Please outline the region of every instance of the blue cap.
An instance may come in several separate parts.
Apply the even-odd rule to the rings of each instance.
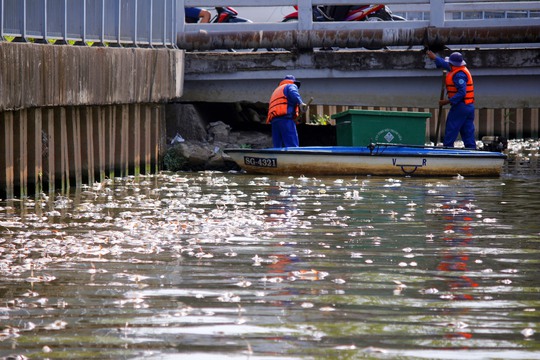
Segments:
[[[301,85],[301,82],[297,80],[296,80],[295,76],[291,75],[286,75],[282,81],[285,80],[289,80],[293,81],[294,85],[295,84],[299,89]]]
[[[463,58],[462,54],[458,52],[455,52],[450,55],[450,56],[445,58],[445,61],[449,63],[454,66],[464,66],[467,64],[466,63],[463,59]]]

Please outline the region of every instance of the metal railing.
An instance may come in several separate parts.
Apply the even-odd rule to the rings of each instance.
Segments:
[[[0,40],[12,39],[16,41],[32,41],[44,43],[63,43],[94,45],[125,46],[157,46],[176,47],[177,4],[181,1],[175,0],[0,0]]]
[[[66,43],[86,45],[129,46],[154,46],[177,47],[177,34],[203,31],[208,32],[241,32],[327,30],[387,29],[416,29],[430,27],[447,28],[533,26],[540,26],[540,1],[434,0],[388,0],[384,1],[395,13],[414,14],[404,22],[312,22],[312,7],[318,5],[351,5],[354,0],[0,0],[0,40],[31,41],[46,43]],[[260,7],[261,11],[269,8],[283,6],[293,8],[297,4],[299,11],[298,22],[203,24],[187,24],[184,18],[185,14],[184,7],[194,6],[214,9],[219,6],[235,6],[241,12],[242,7]]]
[[[242,7],[255,6],[260,7],[262,11],[278,6],[290,6],[291,12],[294,11],[293,6],[298,6],[298,22],[275,23],[207,24],[186,24],[183,18],[179,16],[178,33],[204,30],[209,32],[264,31],[321,30],[390,29],[413,29],[429,27],[446,28],[536,26],[540,26],[540,1],[532,0],[519,1],[457,0],[388,0],[382,1],[395,13],[416,13],[414,17],[406,17],[407,21],[385,22],[358,21],[350,22],[314,22],[312,18],[312,7],[318,5],[357,5],[359,0],[222,0],[180,0],[186,7],[194,6],[212,9],[217,6],[233,6],[241,13]],[[519,13],[523,16],[516,17],[508,16],[508,13]],[[484,16],[485,13],[499,15],[495,17]]]

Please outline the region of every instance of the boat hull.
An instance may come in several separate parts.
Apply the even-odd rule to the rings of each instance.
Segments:
[[[373,148],[363,147],[311,147],[256,149],[226,149],[225,152],[244,170],[251,173],[285,175],[371,175],[396,176],[403,175],[426,176],[482,176],[486,177],[499,176],[506,156],[500,153],[474,150],[427,147],[397,146],[381,145]]]

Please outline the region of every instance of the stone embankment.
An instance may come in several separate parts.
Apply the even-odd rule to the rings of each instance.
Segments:
[[[213,170],[225,171],[238,169],[235,163],[222,151],[226,148],[235,148],[242,147],[255,148],[272,147],[270,127],[264,124],[264,111],[258,111],[251,106],[243,110],[241,105],[235,104],[230,107],[209,111],[209,105],[177,104],[170,104],[167,108],[167,149],[163,161],[165,169],[171,171],[190,171]]]
[[[166,170],[175,171],[183,171],[218,170],[222,171],[239,170],[238,166],[222,151],[226,148],[263,148],[272,146],[271,126],[266,123],[267,105],[256,103],[193,103],[187,104],[176,103],[167,105],[166,114],[167,149],[164,159],[164,166]],[[328,146],[336,144],[336,126],[307,124],[304,117],[297,127],[300,146]]]

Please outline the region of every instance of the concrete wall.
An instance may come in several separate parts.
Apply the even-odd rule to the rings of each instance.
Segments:
[[[181,97],[183,93],[184,51],[171,49],[155,49],[96,47],[0,42],[0,111],[46,106],[76,106],[167,102]]]
[[[46,191],[65,190],[71,186],[91,185],[108,177],[156,173],[159,169],[165,136],[165,103],[179,98],[183,95],[184,51],[169,49],[90,47],[0,42],[0,197],[11,198]]]
[[[186,54],[184,94],[181,100],[185,102],[203,101],[212,102],[268,102],[269,97],[278,82],[287,74],[293,74],[302,81],[301,93],[305,98],[314,97],[313,103],[319,105],[381,106],[394,107],[431,107],[438,102],[441,85],[441,71],[435,69],[434,63],[418,49],[397,49],[370,51],[359,49],[340,49],[332,51],[318,51],[303,53],[286,52],[232,53],[191,52]],[[481,108],[539,108],[540,102],[540,48],[490,49],[452,49],[462,51],[475,80],[476,107]],[[448,56],[451,51],[445,51]]]

